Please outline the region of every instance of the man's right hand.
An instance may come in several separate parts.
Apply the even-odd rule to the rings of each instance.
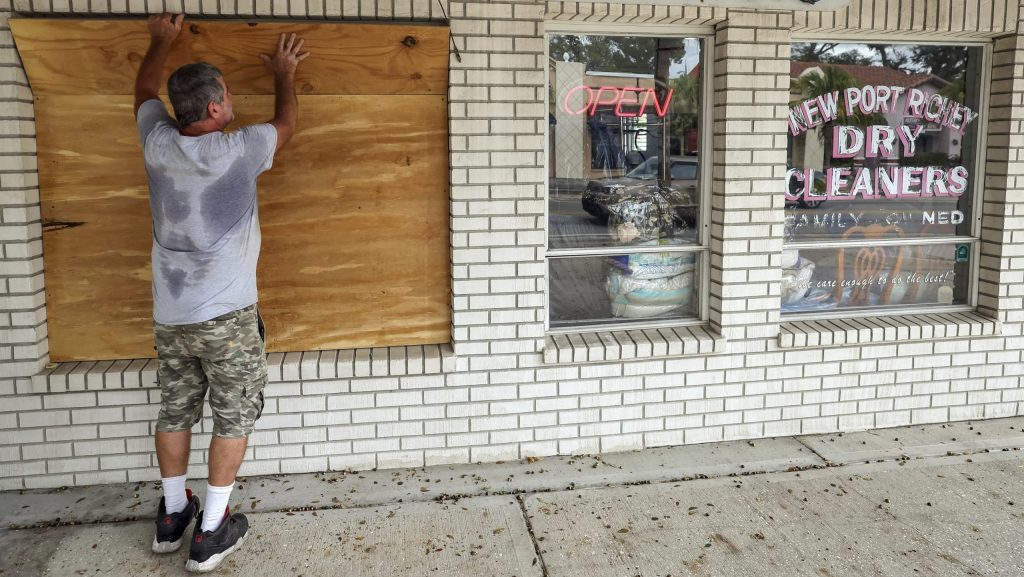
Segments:
[[[181,31],[184,14],[180,14],[173,16],[167,12],[160,15],[153,15],[149,16],[147,23],[148,28],[151,38],[154,42],[165,43],[170,46]]]
[[[289,35],[282,33],[279,38],[277,50],[273,55],[260,54],[260,57],[269,70],[274,73],[275,77],[288,77],[293,76],[299,62],[303,60],[310,55],[309,51],[300,53],[304,40],[293,32]]]

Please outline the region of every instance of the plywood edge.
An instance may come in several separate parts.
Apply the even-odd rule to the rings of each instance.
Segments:
[[[185,27],[173,46],[163,78],[185,63],[203,60],[221,68],[234,94],[274,94],[273,79],[257,55],[273,51],[280,33],[295,33],[304,37],[311,54],[296,70],[296,91],[308,95],[371,94],[447,94],[449,28],[431,24],[374,24],[201,20],[186,20]],[[36,93],[81,95],[86,94],[122,95],[133,94],[135,75],[150,42],[144,19],[62,19],[18,17],[8,21],[31,85]]]

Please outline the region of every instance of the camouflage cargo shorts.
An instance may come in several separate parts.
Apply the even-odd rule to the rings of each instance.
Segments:
[[[161,405],[156,428],[163,433],[189,430],[202,418],[205,395],[209,389],[214,426],[213,434],[220,437],[236,438],[249,436],[264,407],[263,393],[267,380],[267,370],[262,322],[254,305],[204,322],[184,325],[164,325],[155,323],[155,337],[158,356],[158,378],[161,389]]]

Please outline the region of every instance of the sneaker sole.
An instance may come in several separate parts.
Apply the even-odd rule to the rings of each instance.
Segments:
[[[215,570],[228,556],[239,548],[244,543],[247,531],[233,546],[221,553],[213,555],[207,560],[203,562],[198,562],[191,559],[186,563],[186,570],[196,573],[203,573]]]
[[[184,538],[179,538],[179,540],[171,542],[159,542],[155,536],[152,546],[152,551],[155,553],[162,554],[175,552],[179,550],[183,542]]]
[[[198,497],[193,499],[196,504],[196,508],[191,519],[185,529],[182,536],[177,541],[169,542],[162,542],[158,541],[158,537],[154,536],[154,540],[152,546],[152,551],[158,554],[162,554],[175,552],[179,550],[187,533],[189,528],[198,515],[199,507]]]

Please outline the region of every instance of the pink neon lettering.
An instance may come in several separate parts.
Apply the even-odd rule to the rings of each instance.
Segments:
[[[593,91],[588,86],[577,86],[569,90],[564,99],[563,104],[563,110],[571,115],[581,115],[589,109],[590,103],[593,98]],[[578,90],[584,90],[587,94],[587,100],[585,105],[581,108],[577,110],[570,109],[570,99]]]
[[[596,97],[592,100],[589,115],[594,117],[597,107],[601,105],[609,105],[616,104],[621,96],[621,95],[617,87],[609,87],[601,87],[597,90]],[[613,100],[607,101],[603,101],[601,96],[609,92]]]
[[[645,90],[641,88],[632,87],[628,87],[622,89],[619,101],[614,111],[616,116],[621,117],[635,117],[639,116],[639,112],[630,112],[622,110],[622,105],[632,106],[636,104],[639,99],[639,95],[634,99],[627,100],[627,93],[634,92],[639,93]]]
[[[581,85],[571,88],[566,94],[563,100],[562,107],[563,111],[570,115],[580,115],[585,113],[590,116],[596,115],[599,107],[613,107],[612,112],[619,117],[635,117],[645,115],[649,105],[653,105],[654,113],[660,117],[665,117],[669,112],[669,107],[675,90],[669,89],[661,102],[654,88],[626,87],[604,86],[596,88]],[[586,103],[580,106],[573,106],[572,99],[578,95],[586,97]],[[639,106],[639,111],[631,112],[626,108]]]

